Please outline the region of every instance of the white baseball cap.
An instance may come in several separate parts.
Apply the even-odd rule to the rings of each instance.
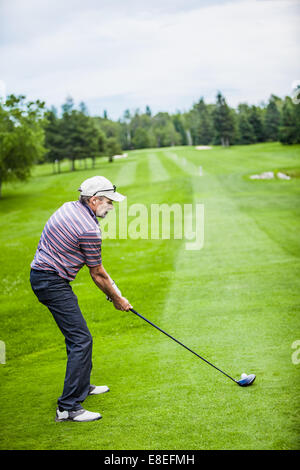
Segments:
[[[111,200],[119,202],[123,201],[126,197],[116,191],[116,186],[111,183],[108,179],[102,176],[95,176],[90,178],[89,178],[82,183],[78,191],[80,191],[82,196],[86,196],[90,197],[95,196],[104,196]]]

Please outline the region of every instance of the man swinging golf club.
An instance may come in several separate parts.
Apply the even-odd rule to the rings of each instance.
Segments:
[[[101,250],[101,233],[97,217],[104,218],[113,207],[113,201],[121,202],[126,197],[116,192],[116,187],[104,176],[95,176],[84,181],[79,188],[81,194],[79,200],[65,203],[50,217],[43,230],[31,267],[30,280],[32,288],[39,301],[48,307],[65,338],[68,359],[64,384],[63,393],[59,398],[55,421],[72,421],[83,422],[101,419],[100,413],[90,412],[82,408],[81,404],[88,395],[96,395],[109,391],[108,386],[95,386],[90,384],[90,377],[92,366],[92,337],[79,307],[77,299],[70,285],[70,281],[74,280],[79,270],[86,264],[89,268],[91,277],[95,283],[113,303],[117,310],[127,311],[132,307],[126,298],[122,297],[121,293],[102,265]]]

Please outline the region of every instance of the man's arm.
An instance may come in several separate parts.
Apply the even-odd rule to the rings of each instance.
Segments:
[[[132,307],[126,298],[120,296],[113,287],[112,284],[113,282],[109,275],[106,271],[102,265],[99,265],[95,267],[90,267],[90,274],[92,278],[95,283],[112,301],[116,309],[124,311],[128,311]]]

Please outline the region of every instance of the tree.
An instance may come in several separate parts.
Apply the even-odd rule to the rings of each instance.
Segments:
[[[191,145],[195,144],[196,145],[197,138],[197,134],[195,126],[195,122],[197,118],[195,115],[195,110],[193,109],[183,114],[183,118],[185,123],[185,131],[186,143],[187,145]]]
[[[121,126],[121,122],[115,122],[107,118],[105,119],[100,117],[96,117],[95,120],[98,128],[100,128],[104,133],[107,138],[111,137],[115,137],[120,143]]]
[[[43,128],[44,120],[44,103],[39,100],[29,102],[25,102],[25,96],[9,95],[5,102],[0,102],[0,198],[2,183],[6,181],[17,180],[25,180],[29,177],[31,168],[33,164],[41,160],[45,154],[44,141],[44,132]]]
[[[137,127],[136,131],[132,140],[133,147],[136,149],[145,148],[151,147],[150,146],[150,138],[146,129],[141,127]]]
[[[106,144],[106,137],[104,133],[101,129],[97,127],[95,120],[93,120],[93,124],[95,127],[95,128],[97,135],[96,140],[97,138],[97,151],[94,153],[92,158],[93,162],[93,167],[95,167],[95,157],[96,155],[101,156],[103,156],[105,152]]]
[[[266,109],[264,126],[265,124],[265,133],[267,141],[277,141],[279,136],[279,129],[281,117],[276,102],[278,99],[275,95],[271,95],[269,102]]]
[[[223,146],[227,147],[234,142],[235,135],[235,131],[234,118],[232,110],[230,109],[220,91],[217,95],[217,100],[213,115],[215,131],[215,141],[218,145],[220,142]]]
[[[297,101],[293,100],[293,106],[294,104],[293,110],[294,120],[296,128],[296,142],[299,143],[300,143],[300,106],[299,97],[298,99]],[[298,94],[296,95],[298,98],[300,95],[300,85],[298,85],[296,93]]]
[[[299,106],[299,104],[293,104],[293,103],[290,97],[286,97],[283,106],[282,110],[281,121],[279,129],[279,140],[284,144],[293,144],[299,142],[298,137],[299,132],[297,124],[295,109],[296,106]]]
[[[64,156],[64,138],[62,134],[61,127],[61,119],[58,118],[56,109],[53,107],[45,113],[46,121],[44,129],[45,129],[45,146],[47,151],[45,156],[47,160],[53,164],[53,172],[56,173],[56,165],[58,173],[60,173],[60,163]]]
[[[105,152],[106,154],[109,158],[109,162],[113,162],[113,159],[114,155],[117,155],[121,153],[122,151],[120,144],[116,138],[114,137],[108,137],[106,141]]]
[[[130,127],[131,117],[130,110],[126,109],[124,112],[122,121],[120,121],[121,129],[120,136],[120,140],[122,148],[127,150],[131,148],[131,140]]]
[[[187,145],[187,137],[185,127],[184,117],[179,113],[181,112],[177,112],[176,114],[172,116],[172,121],[176,131],[181,137],[181,145]]]
[[[87,164],[87,159],[91,158],[93,162],[93,166],[95,166],[95,158],[97,154],[104,152],[105,140],[104,133],[100,130],[95,121],[95,119],[89,116],[86,107],[84,103],[80,103],[80,110],[74,109],[74,104],[72,98],[67,98],[66,102],[62,107],[63,112],[59,127],[63,143],[61,149],[65,157],[71,161],[71,170],[75,171],[75,161],[79,159],[84,160],[85,167]]]
[[[149,116],[150,118],[152,114],[151,111],[151,110],[150,108],[147,104],[145,114]]]
[[[131,148],[148,148],[156,145],[155,138],[153,132],[153,119],[149,113],[139,114],[138,109],[135,114],[131,120],[129,127],[131,138]]]
[[[196,117],[195,116],[194,138],[195,144],[206,145],[210,144],[213,138],[214,132],[213,124],[211,116],[209,113],[208,108],[205,103],[203,98],[201,98],[198,103],[194,106]]]
[[[135,114],[131,120],[130,125],[130,132],[132,136],[133,137],[135,133],[138,128],[143,128],[149,131],[152,125],[152,117],[147,114],[143,114],[135,113]]]
[[[84,158],[85,166],[88,158],[91,158],[93,163],[93,167],[95,167],[95,163],[96,155],[104,153],[105,145],[105,135],[101,130],[97,128],[93,119],[85,114],[81,113],[80,116],[81,126],[80,126],[82,134],[82,143],[83,147],[82,152],[82,157]]]
[[[248,144],[255,143],[256,140],[253,128],[246,113],[241,113],[239,116],[238,127],[239,125],[239,143],[242,144]]]
[[[88,116],[88,110],[86,104],[84,102],[80,102],[79,107],[79,111],[86,116]]]
[[[121,153],[122,149],[122,144],[126,138],[124,136],[124,124],[120,121],[116,122],[109,119],[105,119],[100,117],[93,118],[97,128],[101,131],[103,138],[104,136],[103,144],[103,148],[100,152],[104,155],[108,155],[110,159],[113,155]]]
[[[250,121],[251,112],[250,107],[246,104],[240,104],[238,107],[237,119],[238,125],[238,139],[237,139],[239,144],[250,144],[256,142],[256,138],[255,134],[254,129]]]
[[[156,144],[158,147],[162,147],[178,145],[181,143],[181,136],[176,130],[173,123],[171,118],[168,113],[161,112],[154,116],[153,121],[153,130],[156,140]]]
[[[124,112],[123,117],[124,121],[128,123],[130,122],[131,118],[131,114],[129,109],[126,109]]]
[[[262,111],[259,107],[253,106],[251,106],[249,116],[249,121],[252,126],[254,133],[256,142],[263,142],[264,140],[264,131],[263,122]]]
[[[77,134],[76,127],[74,121],[74,116],[73,112],[74,104],[72,97],[67,97],[66,102],[62,106],[61,131],[62,136],[64,144],[63,145],[63,150],[65,157],[71,161],[71,170],[74,171],[75,169],[75,160],[76,156],[75,151],[76,153],[75,144],[74,133]]]

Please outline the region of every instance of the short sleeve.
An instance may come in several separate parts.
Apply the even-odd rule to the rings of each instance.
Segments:
[[[91,232],[86,232],[82,234],[79,238],[79,245],[80,249],[84,256],[85,260],[85,264],[89,267],[94,267],[102,264],[101,247],[102,241],[101,237],[101,233],[96,231],[89,231]]]

